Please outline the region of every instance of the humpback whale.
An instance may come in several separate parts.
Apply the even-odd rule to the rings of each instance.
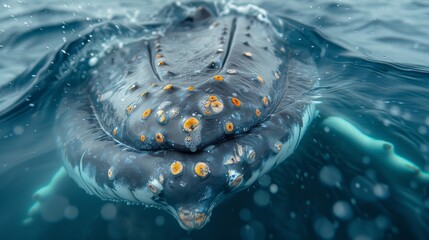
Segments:
[[[196,7],[184,18],[172,24],[162,35],[152,39],[142,39],[126,42],[103,53],[103,57],[87,61],[92,66],[87,76],[87,84],[74,86],[68,94],[64,96],[58,108],[56,129],[66,171],[82,189],[103,199],[159,207],[167,210],[176,218],[184,229],[199,229],[209,220],[212,210],[224,197],[249,186],[265,173],[284,160],[293,152],[315,112],[313,104],[305,95],[317,85],[316,68],[310,75],[302,72],[304,65],[311,65],[311,59],[296,57],[301,55],[289,48],[271,25],[253,16],[238,13],[220,14],[207,7]]]
[[[54,127],[59,148],[62,154],[63,167],[53,179],[68,175],[85,191],[102,199],[161,208],[172,214],[185,230],[199,229],[209,221],[213,208],[227,197],[238,191],[245,189],[292,154],[316,112],[309,93],[318,85],[318,73],[312,57],[304,51],[291,49],[276,28],[276,23],[270,20],[262,10],[251,14],[232,9],[224,11],[213,4],[171,4],[160,12],[160,17],[171,11],[178,15],[163,31],[150,37],[138,37],[116,36],[108,38],[91,33],[92,42],[102,41],[98,48],[87,47],[82,50],[82,41],[70,44],[68,52],[78,52],[86,58],[70,57],[72,61],[62,65],[62,74],[68,73],[57,108]],[[50,192],[49,187],[36,192],[36,200]],[[37,211],[38,203],[30,209],[30,216]],[[105,28],[119,28],[114,23]]]

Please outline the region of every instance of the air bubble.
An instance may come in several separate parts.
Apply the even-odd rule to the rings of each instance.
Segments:
[[[242,208],[239,213],[240,219],[243,221],[250,221],[252,217],[251,211],[250,210],[246,208]]]
[[[341,219],[342,220],[347,220],[351,218],[353,214],[352,211],[352,209],[349,203],[344,201],[337,201],[333,206],[333,212],[337,218]]]
[[[155,224],[158,226],[163,226],[165,223],[165,217],[160,215],[156,217],[155,220]]]
[[[24,128],[22,126],[18,125],[14,127],[13,130],[14,134],[17,135],[22,135],[24,132]]]
[[[399,107],[397,106],[392,106],[390,109],[390,114],[393,116],[399,116],[401,112]]]
[[[374,195],[379,198],[383,199],[387,199],[390,195],[389,187],[387,185],[379,183],[378,183],[374,185],[373,190]]]
[[[319,235],[321,238],[326,239],[330,239],[334,237],[335,233],[335,227],[333,223],[332,223],[327,219],[323,217],[317,219],[314,224],[314,229],[318,236]]]
[[[334,166],[326,166],[322,168],[319,174],[320,181],[325,184],[332,187],[338,185],[339,185],[342,180],[342,175],[338,168]]]
[[[106,203],[108,204],[103,205],[100,211],[100,213],[103,219],[108,220],[112,220],[116,218],[117,212],[117,208],[114,204],[110,203]]]
[[[424,126],[420,126],[418,129],[419,134],[424,135],[426,135],[428,131],[427,129],[428,128]]]
[[[276,194],[278,191],[278,186],[275,184],[271,184],[269,188],[269,189],[272,194]]]
[[[271,183],[271,177],[268,175],[263,175],[259,180],[259,182],[260,186],[266,188],[264,187],[268,187]]]
[[[64,211],[64,217],[70,220],[76,219],[79,213],[79,211],[77,207],[70,205],[69,206],[68,205]]]
[[[44,220],[48,222],[57,222],[61,220],[64,216],[65,209],[69,206],[69,203],[67,198],[63,196],[57,195],[56,195],[46,199],[41,208],[41,215]]]
[[[253,197],[255,204],[261,207],[263,207],[267,206],[270,202],[270,196],[268,192],[263,190],[257,190],[253,195]]]

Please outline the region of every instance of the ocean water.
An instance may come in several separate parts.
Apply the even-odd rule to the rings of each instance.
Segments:
[[[429,46],[429,4],[424,1],[350,1],[233,1],[220,4],[238,6],[245,11],[261,11],[275,20],[281,19],[284,23],[282,29],[285,41],[295,48],[306,49],[313,57],[320,75],[320,86],[315,91],[315,103],[319,112],[293,155],[251,187],[231,197],[215,208],[210,222],[200,230],[193,232],[183,231],[174,218],[162,210],[105,202],[83,192],[70,179],[30,225],[22,224],[33,201],[32,196],[35,190],[47,184],[52,176],[61,165],[61,161],[52,127],[54,123],[55,107],[59,100],[57,94],[59,82],[51,82],[43,75],[54,69],[66,68],[61,61],[50,63],[55,55],[60,60],[66,46],[85,37],[100,26],[113,21],[125,22],[131,26],[146,25],[149,35],[158,30],[171,19],[154,14],[172,2],[140,1],[60,1],[0,1],[0,239],[250,239],[426,239],[429,233],[429,182],[407,177],[405,169],[391,171],[389,157],[371,158],[368,153],[336,137],[322,122],[331,115],[346,119],[367,135],[393,143],[397,154],[419,168],[422,173],[429,172]],[[374,161],[381,162],[375,168]]]

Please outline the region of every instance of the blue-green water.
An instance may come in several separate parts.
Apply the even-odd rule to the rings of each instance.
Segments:
[[[425,171],[429,171],[429,111],[427,106],[429,97],[429,5],[423,1],[382,1],[287,1],[239,1],[234,3],[241,6],[257,5],[270,15],[285,22],[285,40],[297,48],[307,49],[313,56],[321,77],[316,102],[320,113],[307,132],[294,155],[270,174],[260,179],[259,183],[227,200],[215,209],[210,222],[200,230],[189,233],[181,229],[175,220],[164,211],[104,202],[86,194],[71,182],[59,194],[51,207],[29,226],[22,225],[34,191],[47,183],[61,163],[52,131],[56,105],[55,82],[33,82],[28,77],[62,64],[57,62],[50,64],[54,56],[63,54],[63,46],[81,39],[99,26],[113,21],[148,25],[149,33],[169,19],[153,18],[153,14],[166,5],[149,1],[106,2],[12,1],[0,2],[0,89],[8,89],[0,93],[0,113],[13,108],[0,119],[0,239],[236,239],[425,239],[429,232],[429,187],[412,181],[402,185],[386,181],[387,172],[372,168],[365,153],[337,141],[319,124],[326,116],[340,116],[347,119],[368,135],[394,143],[397,153],[413,162]]]

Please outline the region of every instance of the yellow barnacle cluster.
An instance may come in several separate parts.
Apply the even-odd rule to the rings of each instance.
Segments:
[[[217,96],[213,95],[209,96],[209,101],[212,102],[216,101],[217,100]]]
[[[191,118],[188,118],[184,121],[183,128],[185,132],[191,132],[193,131],[200,126],[200,123],[198,119],[194,117],[189,117]]]
[[[232,99],[231,97],[231,101],[234,106],[239,107],[241,106],[241,101],[237,98],[233,97]]]
[[[162,133],[156,133],[155,138],[156,142],[161,143],[165,142],[164,141],[164,137]]]
[[[220,82],[224,80],[224,77],[221,75],[217,75],[213,76],[213,79],[216,81]]]
[[[172,89],[173,88],[173,84],[167,84],[167,85],[163,87],[163,90],[168,91]]]
[[[131,114],[135,107],[135,105],[129,105],[126,110],[128,115]]]
[[[142,97],[144,97],[148,95],[148,91],[147,90],[143,91],[140,95]]]
[[[261,111],[258,109],[256,109],[255,114],[258,119],[261,115]]]
[[[207,176],[209,172],[210,172],[209,167],[206,163],[202,162],[198,162],[195,166],[194,168],[194,172],[199,176],[203,178]]]
[[[232,122],[227,122],[225,125],[225,131],[228,133],[232,133],[234,130],[234,126]]]
[[[224,107],[223,103],[219,100],[217,96],[213,95],[209,95],[211,96],[208,96],[207,100],[204,101],[204,107],[205,109],[204,114],[207,115],[211,115],[212,112],[217,113],[223,112],[222,111]]]
[[[264,96],[262,100],[263,102],[263,104],[266,108],[268,106],[269,102],[268,98],[265,96]]]
[[[223,103],[219,101],[215,101],[211,103],[211,110],[212,108],[213,112],[218,113],[222,111],[224,106],[223,107]]]
[[[170,171],[172,174],[176,176],[180,174],[183,170],[183,164],[179,161],[174,161],[170,166]]]
[[[148,118],[149,116],[152,112],[152,110],[151,109],[147,109],[141,114],[141,118],[144,119]]]
[[[143,142],[145,142],[146,138],[144,134],[143,133],[140,137],[140,141]]]

